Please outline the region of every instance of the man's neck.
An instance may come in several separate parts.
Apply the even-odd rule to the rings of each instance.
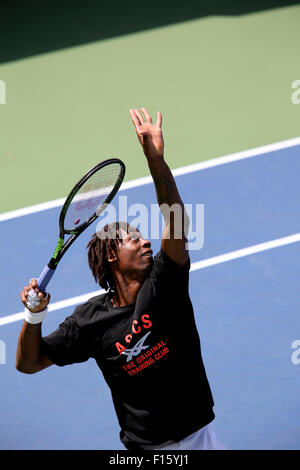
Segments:
[[[115,292],[111,300],[114,307],[119,307],[129,305],[135,303],[138,294],[142,286],[143,281],[133,280],[129,280],[122,277],[117,276],[119,279],[115,279]]]

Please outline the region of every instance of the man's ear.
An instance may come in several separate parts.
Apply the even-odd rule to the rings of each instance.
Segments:
[[[109,263],[112,263],[118,260],[117,254],[112,250],[110,250],[107,255],[107,259]]]

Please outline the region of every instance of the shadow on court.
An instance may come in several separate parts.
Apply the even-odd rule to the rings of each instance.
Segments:
[[[4,0],[1,5],[0,56],[0,63],[3,63],[35,55],[92,42],[115,37],[212,15],[241,15],[259,11],[299,4],[299,0],[233,0],[226,2],[219,0],[202,1],[196,0],[188,0],[183,3],[177,0],[171,0],[144,2],[133,0],[129,2],[118,0],[111,2],[101,0],[73,1],[69,0],[65,1],[56,0],[46,1],[30,0],[26,2],[19,2],[15,0]]]

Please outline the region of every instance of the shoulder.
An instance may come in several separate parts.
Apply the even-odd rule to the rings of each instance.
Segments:
[[[159,283],[161,287],[169,285],[173,288],[175,284],[181,284],[183,283],[188,284],[189,280],[190,260],[188,256],[187,263],[183,266],[179,265],[168,256],[162,247],[154,258],[152,269],[150,275],[151,280]]]
[[[161,248],[154,258],[153,266],[154,270],[157,266],[162,266],[175,272],[182,272],[189,271],[190,267],[190,260],[189,255],[186,262],[183,266],[178,264],[167,255],[165,251]]]
[[[82,335],[89,334],[93,331],[99,330],[95,327],[96,324],[100,325],[102,316],[101,314],[105,308],[105,300],[108,293],[104,293],[90,299],[86,302],[77,306],[72,314],[66,317],[59,325],[55,331],[43,338],[43,342],[54,342],[68,340],[76,338],[79,339]]]
[[[77,306],[71,316],[76,324],[80,327],[89,325],[99,321],[102,318],[103,312],[108,311],[106,299],[107,301],[108,291],[101,294],[91,298],[86,302]]]
[[[95,357],[96,352],[95,348],[99,337],[103,334],[104,329],[103,324],[103,312],[105,308],[107,293],[93,297],[86,302],[77,306],[72,314],[66,318],[58,327],[55,331],[42,338],[42,349],[44,353],[50,360],[53,363],[60,366],[86,361],[91,357]]]

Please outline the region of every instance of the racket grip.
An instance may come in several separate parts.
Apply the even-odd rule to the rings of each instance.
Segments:
[[[50,266],[46,266],[39,277],[37,281],[38,287],[41,292],[45,292],[46,288],[52,277],[56,269],[52,269],[48,267]],[[27,307],[30,308],[34,308],[38,306],[40,302],[40,300],[37,295],[33,289],[30,289],[30,290],[27,297]]]
[[[45,292],[45,290],[53,275],[55,271],[55,269],[52,269],[47,266],[45,266],[45,267],[38,279],[37,282],[39,289],[41,292]]]

